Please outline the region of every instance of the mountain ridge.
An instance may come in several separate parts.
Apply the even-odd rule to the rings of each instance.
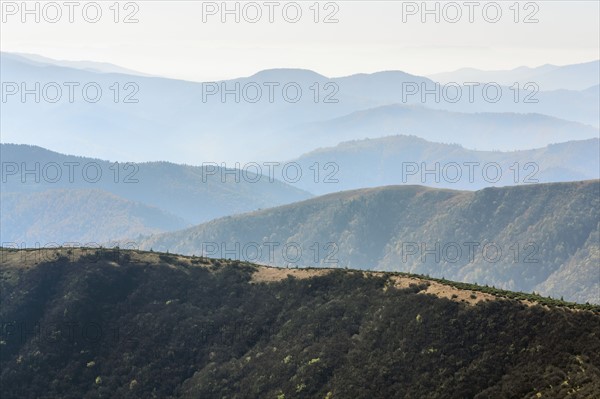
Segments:
[[[342,267],[389,271],[402,271],[467,282],[492,285],[506,289],[537,292],[580,302],[600,303],[600,272],[596,264],[600,258],[599,245],[593,238],[600,228],[599,204],[600,180],[579,182],[538,184],[499,188],[492,187],[473,192],[408,186],[392,186],[335,193],[280,207],[215,220],[177,232],[146,237],[139,242],[140,249],[168,250],[185,254],[222,255],[229,252],[235,259],[244,259],[267,264]],[[565,285],[550,284],[548,280],[561,271],[574,277]],[[300,258],[291,256],[282,249],[291,247],[299,248]],[[490,247],[500,252],[498,256],[487,253]]]
[[[3,321],[0,379],[5,397],[95,397],[109,395],[125,398],[151,397],[174,398],[215,397],[384,398],[397,397],[474,398],[503,397],[588,398],[600,389],[598,307],[571,305],[537,296],[498,292],[491,287],[454,287],[452,282],[441,282],[403,275],[344,270],[273,269],[241,262],[115,249],[58,248],[38,251],[2,250],[0,268],[0,316]]]
[[[459,102],[437,101],[430,95],[424,101],[419,94],[406,96],[405,84],[415,87],[424,84],[431,89],[435,83],[429,79],[400,72],[386,72],[342,78],[315,78],[312,72],[297,74],[285,72],[276,80],[273,93],[258,79],[247,77],[220,82],[198,82],[118,74],[102,74],[58,66],[38,67],[1,56],[3,79],[16,84],[13,89],[20,90],[19,82],[30,87],[37,83],[42,87],[48,82],[78,82],[74,101],[70,102],[66,87],[62,87],[62,97],[56,103],[48,101],[33,102],[33,95],[23,98],[18,94],[10,94],[4,104],[1,125],[4,140],[50,147],[65,153],[83,152],[88,156],[138,161],[161,158],[172,162],[194,164],[200,159],[222,162],[270,161],[295,157],[318,146],[337,144],[326,139],[333,136],[337,141],[390,134],[378,129],[386,120],[373,120],[370,124],[361,126],[360,132],[329,131],[327,135],[312,135],[310,145],[299,139],[307,124],[320,123],[362,110],[393,103],[418,104],[454,112],[537,113],[596,126],[599,93],[592,90],[581,91],[539,92],[535,96],[539,103],[515,102],[510,87],[500,87],[505,95],[496,103],[485,101],[479,96],[469,103],[465,90]],[[501,116],[488,122],[498,130],[512,128],[558,131],[565,137],[569,131],[577,135],[581,129],[565,121],[559,126],[520,123],[510,127],[515,121]],[[80,89],[90,81],[101,87],[103,95],[95,102],[88,102]],[[468,136],[476,136],[478,126],[468,124],[458,133],[455,128],[448,136],[450,140],[459,141]],[[523,143],[519,134],[504,142],[505,149],[529,148],[532,143]],[[406,126],[398,125],[396,133],[419,134],[409,122]],[[533,147],[549,144],[543,134],[535,138]],[[448,126],[456,126],[463,122],[458,115]],[[236,93],[223,95],[222,84]],[[524,90],[520,95],[521,100],[533,93]],[[302,94],[297,93],[292,87],[300,87]],[[119,146],[108,145],[117,141]],[[248,126],[253,126],[251,135]],[[284,93],[284,87],[291,91]]]
[[[116,206],[112,209],[122,214],[123,209],[134,209],[123,204],[131,202],[142,204],[149,212],[137,231],[112,224],[116,231],[127,232],[128,237],[109,234],[105,229],[100,237],[114,239],[134,238],[141,234],[147,234],[149,225],[163,226],[163,231],[167,231],[218,217],[295,201],[311,197],[310,193],[264,175],[257,175],[254,170],[243,170],[224,169],[219,165],[192,166],[165,162],[131,163],[123,162],[113,162],[100,159],[61,154],[38,146],[18,145],[0,143],[0,154],[2,158],[2,195],[11,194],[14,200],[2,202],[2,221],[1,230],[4,242],[15,242],[27,237],[34,237],[36,241],[51,242],[67,239],[81,240],[97,229],[96,223],[89,216],[89,209],[102,210],[103,215],[111,211],[100,206],[101,198],[116,196],[107,202]],[[67,226],[60,223],[61,219],[76,220],[77,216],[64,207],[53,209],[41,200],[58,197],[43,193],[57,189],[79,193],[72,198],[67,198],[87,227],[87,231],[78,228],[81,237],[73,236],[73,230],[66,231]],[[42,228],[31,229],[17,220],[12,220],[20,227],[6,223],[13,214],[18,214],[20,219],[33,220],[34,216],[46,220],[55,220]],[[86,190],[98,189],[103,193],[97,198],[80,195]],[[60,215],[52,214],[58,209],[62,209]]]
[[[345,141],[330,147],[321,147],[292,160],[300,165],[304,171],[318,164],[325,176],[320,179],[303,179],[293,185],[318,195],[351,189],[398,184],[419,184],[434,187],[467,190],[476,190],[491,186],[500,186],[585,180],[600,178],[600,139],[594,138],[550,144],[545,147],[528,150],[504,151],[491,151],[473,150],[456,143],[432,142],[416,136],[402,135],[391,135],[382,137]]]

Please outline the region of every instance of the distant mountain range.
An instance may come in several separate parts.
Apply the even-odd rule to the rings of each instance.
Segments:
[[[373,270],[404,271],[528,292],[534,291],[574,301],[600,303],[600,235],[600,180],[582,182],[558,183],[487,189],[471,192],[410,186],[393,186],[336,193],[281,207],[220,219],[181,231],[151,236],[140,243],[140,248],[217,257],[229,257],[280,265],[346,267]]]
[[[473,151],[456,144],[445,144],[432,142],[413,136],[398,135],[374,139],[357,140],[341,143],[333,147],[323,148],[310,152],[292,161],[299,164],[302,170],[307,171],[307,176],[294,185],[315,194],[324,194],[345,190],[399,184],[420,184],[432,187],[473,190],[494,186],[600,179],[600,142],[599,138],[554,144],[538,149],[519,151]],[[465,118],[464,124],[479,123],[482,129],[479,137],[472,137],[473,142],[492,141],[501,134],[505,139],[512,134],[508,128],[505,132],[484,130],[486,117],[493,119],[492,115],[477,115]],[[336,129],[360,130],[361,118],[357,116],[340,122]],[[401,110],[391,110],[389,118],[407,120],[411,117]],[[551,135],[552,124],[549,119],[546,133]],[[430,124],[432,118],[415,118]],[[421,111],[431,114],[445,111]],[[437,122],[441,128],[444,124],[443,119]],[[526,132],[512,131],[515,136]],[[435,135],[435,129],[431,128],[431,132]],[[324,132],[327,127],[320,127]],[[442,140],[441,134],[437,139]]]
[[[552,65],[548,64],[534,68],[525,67],[521,67],[510,70],[491,71],[487,71],[471,68],[464,68],[451,72],[447,72],[430,75],[428,77],[433,80],[442,83],[454,82],[463,84],[465,82],[496,82],[502,85],[510,86],[517,82],[522,85],[528,82],[533,82],[537,83],[542,91],[561,90],[584,90],[597,85],[600,74],[600,60],[583,63],[563,66]]]
[[[68,240],[94,239],[131,237],[159,230],[164,231],[199,223],[219,217],[293,202],[309,198],[312,194],[265,176],[258,176],[251,170],[226,170],[216,166],[199,167],[161,162],[135,164],[117,163],[97,159],[59,154],[36,146],[0,144],[0,153],[2,160],[2,241],[13,242],[30,239],[58,242]],[[34,172],[27,174],[26,169]]]
[[[335,145],[341,141],[380,137],[392,134],[412,134],[431,140],[434,128],[440,136],[443,121],[444,139],[472,149],[489,150],[501,149],[518,150],[541,147],[559,141],[598,137],[598,110],[600,106],[598,89],[531,92],[521,87],[517,94],[508,87],[499,87],[503,96],[496,102],[483,100],[481,87],[477,88],[477,96],[471,101],[468,87],[459,88],[463,95],[456,101],[449,101],[450,92],[440,91],[432,80],[398,71],[354,75],[340,78],[328,78],[311,71],[295,69],[278,69],[262,71],[252,76],[220,82],[201,83],[117,73],[101,73],[56,63],[46,63],[14,54],[2,53],[0,59],[4,83],[10,84],[4,90],[3,115],[0,125],[3,141],[38,145],[65,153],[75,153],[98,158],[138,161],[161,160],[198,165],[204,162],[261,162],[295,158],[318,147]],[[508,139],[499,134],[491,141],[471,141],[481,133],[482,123],[489,132],[508,131]],[[339,120],[361,118],[364,112],[365,123],[358,123],[355,129],[335,130]],[[402,119],[390,118],[388,110],[401,110],[414,115]],[[33,93],[21,97],[23,84],[25,89],[35,88],[39,82],[39,103]],[[439,96],[427,95],[423,98],[421,88],[437,90]],[[328,126],[326,130],[318,129],[319,134],[309,134],[315,125]],[[74,82],[72,103],[67,82]],[[538,103],[525,103],[525,97],[530,97]],[[61,97],[56,86],[45,85],[58,81]],[[470,118],[477,119],[478,123],[465,123]],[[432,121],[412,119],[432,117]],[[419,93],[409,95],[415,88]]]
[[[552,144],[574,140],[582,140],[600,137],[600,131],[593,127],[538,114],[492,113],[461,113],[432,109],[421,106],[389,105],[355,112],[349,115],[331,120],[303,125],[295,129],[289,140],[291,147],[304,149],[321,142],[325,146],[334,146],[343,141],[379,138],[391,135],[413,135],[429,141],[441,143],[456,143],[470,150],[495,151],[515,151],[515,142],[519,150],[527,150]],[[539,146],[542,142],[547,144]]]
[[[19,59],[24,61],[28,60],[32,65],[45,66],[52,65],[71,68],[100,73],[116,73],[133,75],[150,77],[151,75],[109,63],[89,61],[81,61],[59,60],[46,57],[34,54],[22,53],[9,53],[12,55],[19,57]],[[5,53],[1,54],[4,56]]]

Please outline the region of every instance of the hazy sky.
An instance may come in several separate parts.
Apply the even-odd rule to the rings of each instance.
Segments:
[[[561,65],[599,59],[599,29],[600,1],[587,1],[569,1],[427,2],[428,10],[438,6],[440,22],[435,22],[436,14],[422,15],[423,2],[389,1],[321,1],[316,8],[313,1],[292,2],[226,2],[230,10],[238,6],[240,22],[236,23],[234,14],[222,15],[222,2],[182,1],[121,1],[116,23],[114,1],[97,1],[102,14],[97,23],[86,22],[83,13],[91,22],[96,16],[96,3],[83,1],[73,8],[73,23],[69,22],[69,7],[58,1],[59,8],[42,2],[28,1],[28,7],[34,10],[38,2],[40,22],[35,21],[36,14],[22,15],[21,1],[2,1],[1,51],[33,53],[59,59],[104,61],[148,73],[192,80],[209,80],[247,76],[263,69],[281,67],[307,68],[331,77],[384,70],[401,70],[422,75],[468,67],[487,69],[508,69],[523,65],[536,66],[548,63]],[[122,23],[130,13],[138,23]],[[302,12],[297,22],[292,24],[298,9]],[[323,23],[327,16],[338,23]],[[62,13],[59,20],[57,10]],[[269,20],[271,10],[273,22]],[[259,20],[257,10],[262,14]]]

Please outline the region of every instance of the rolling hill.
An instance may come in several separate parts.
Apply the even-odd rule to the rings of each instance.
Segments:
[[[157,208],[121,198],[105,191],[94,189],[53,189],[25,194],[19,193],[0,193],[1,204],[0,209],[2,217],[1,239],[4,246],[12,243],[18,246],[25,245],[29,247],[41,246],[76,242],[81,244],[92,243],[100,244],[128,237],[135,238],[141,235],[177,230],[190,225],[179,218]]]
[[[35,146],[8,144],[0,144],[0,151],[4,166],[2,192],[26,193],[44,191],[50,189],[99,189],[132,201],[140,202],[161,209],[182,219],[187,223],[197,223],[217,217],[289,203],[309,198],[311,194],[275,179],[256,174],[253,169],[247,168],[242,171],[211,165],[203,167],[174,164],[167,162],[129,163],[117,163],[109,161],[61,154]],[[26,168],[34,172],[27,175]]]
[[[240,170],[224,169],[216,165],[200,167],[163,162],[141,163],[117,163],[103,160],[60,154],[37,146],[0,144],[2,167],[0,231],[2,242],[10,242],[31,247],[37,243],[92,242],[102,243],[109,240],[136,238],[140,235],[176,230],[227,215],[280,205],[310,198],[311,194],[277,180],[256,173],[251,169]]]
[[[231,261],[132,251],[65,248],[45,251],[3,251],[0,266],[1,333],[0,376],[3,398],[49,397],[190,398],[440,398],[590,398],[600,391],[600,308],[591,306],[576,306],[531,295],[521,296],[507,292],[408,275],[337,270],[285,270]]]
[[[338,267],[374,270],[403,271],[527,292],[533,291],[578,302],[600,303],[600,253],[598,239],[600,224],[600,180],[578,182],[543,184],[485,189],[475,192],[428,188],[420,186],[391,186],[335,193],[284,206],[216,220],[178,232],[155,235],[140,242],[140,248],[181,253],[243,259],[267,264]],[[555,284],[559,277],[563,284]]]

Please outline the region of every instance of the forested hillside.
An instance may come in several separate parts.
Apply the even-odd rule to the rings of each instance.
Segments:
[[[367,398],[592,398],[600,389],[600,315],[598,307],[567,308],[564,303],[530,297],[528,301],[505,299],[512,293],[489,294],[476,289],[456,289],[451,282],[440,283],[415,276],[340,270],[282,270],[238,262],[133,251],[63,249],[47,251],[2,251],[0,289],[2,330],[0,359],[2,398],[85,398]]]
[[[598,234],[600,223],[600,184],[598,180],[578,182],[543,184],[498,188],[489,188],[474,192],[435,189],[418,186],[393,186],[336,193],[281,207],[220,219],[178,232],[152,236],[140,243],[141,248],[190,254],[238,258],[278,265],[345,267],[373,270],[404,271],[528,292],[534,291],[574,301],[600,303],[600,255],[598,249]],[[291,246],[302,250],[299,258],[293,251],[282,250]],[[558,279],[563,280],[561,285],[553,283]]]

